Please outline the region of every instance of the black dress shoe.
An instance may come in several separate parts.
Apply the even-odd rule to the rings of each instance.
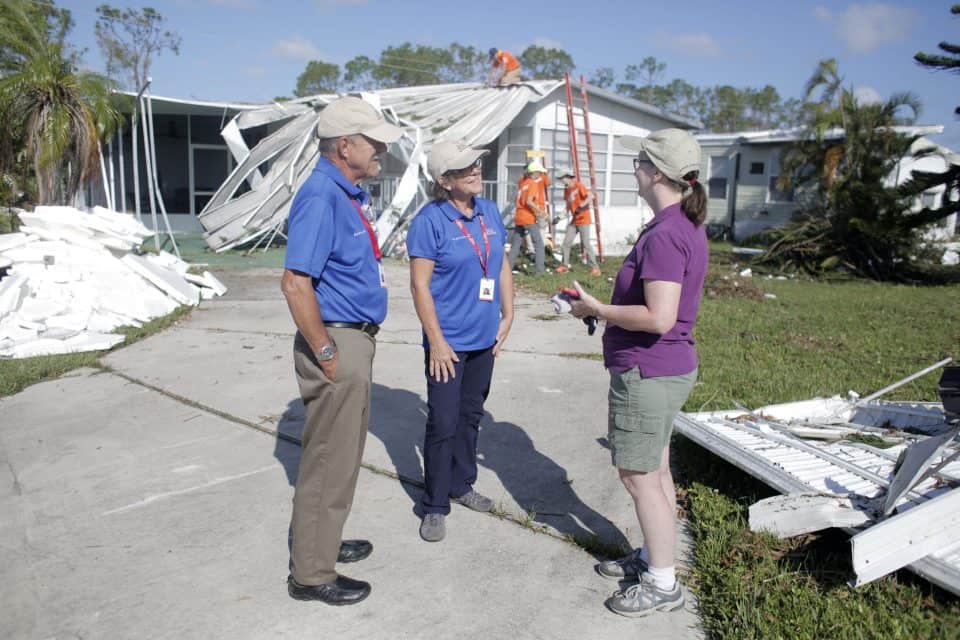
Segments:
[[[373,547],[369,541],[363,540],[342,540],[338,554],[337,562],[342,563],[347,563],[356,562],[365,559],[371,554]]]
[[[318,600],[327,604],[338,606],[349,605],[359,603],[369,595],[371,587],[369,583],[362,581],[354,580],[344,576],[339,576],[332,582],[314,586],[301,585],[296,582],[293,577],[288,576],[288,592],[291,597],[298,600]]]

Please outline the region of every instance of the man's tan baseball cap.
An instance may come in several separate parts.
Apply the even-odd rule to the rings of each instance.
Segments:
[[[576,178],[575,174],[570,167],[564,166],[559,169],[556,173],[556,176],[560,178],[568,177]]]
[[[449,171],[461,169],[471,166],[476,160],[489,154],[490,150],[469,147],[461,142],[442,140],[434,143],[428,157],[428,170],[435,179]]]
[[[376,108],[360,98],[348,96],[333,100],[322,110],[317,120],[316,133],[318,138],[323,139],[360,134],[385,144],[390,144],[400,138],[403,133],[401,128],[387,122]]]
[[[669,128],[651,132],[647,137],[623,136],[620,140],[620,144],[626,149],[643,153],[657,168],[660,172],[675,182],[686,183],[684,176],[691,172],[700,170],[701,151],[699,143],[689,132],[675,128]]]

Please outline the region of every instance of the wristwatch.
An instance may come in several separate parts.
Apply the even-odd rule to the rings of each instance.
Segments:
[[[333,359],[337,353],[337,348],[336,343],[332,341],[328,344],[323,346],[316,355],[319,361],[323,362],[328,361]]]

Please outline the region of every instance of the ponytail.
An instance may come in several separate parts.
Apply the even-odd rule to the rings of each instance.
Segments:
[[[698,182],[699,171],[695,170],[683,175],[686,184],[681,185],[685,194],[681,202],[681,207],[687,217],[694,225],[698,227],[702,225],[706,219],[707,207],[707,196],[704,187]]]

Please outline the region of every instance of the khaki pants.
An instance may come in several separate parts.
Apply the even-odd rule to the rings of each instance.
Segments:
[[[514,84],[518,84],[521,80],[521,76],[520,69],[516,69],[512,71],[507,71],[502,77],[499,82],[499,86]]]
[[[351,508],[368,427],[372,366],[377,341],[371,336],[355,329],[328,327],[328,332],[337,344],[339,359],[336,381],[331,382],[323,373],[310,347],[298,332],[294,344],[295,371],[306,413],[301,457],[293,502],[291,563],[294,579],[301,585],[318,585],[336,580],[335,567],[344,525]]]
[[[564,241],[562,246],[563,264],[570,267],[570,250],[578,233],[587,253],[589,266],[594,267],[598,266],[594,249],[591,242],[591,225],[574,225],[570,223],[565,232]]]

